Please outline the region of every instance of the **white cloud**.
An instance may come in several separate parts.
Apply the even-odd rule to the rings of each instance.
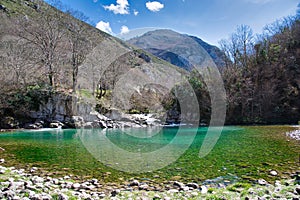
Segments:
[[[129,14],[129,5],[128,0],[117,0],[116,5],[112,4],[108,6],[104,6],[104,9],[111,11],[115,14]]]
[[[137,10],[134,10],[134,14],[136,17],[139,13]]]
[[[93,0],[94,4],[95,3],[99,0]]]
[[[146,6],[150,11],[155,12],[157,12],[161,10],[163,7],[164,9],[164,4],[161,3],[156,1],[152,1],[154,2],[148,2],[147,1]]]
[[[113,34],[112,30],[110,26],[110,23],[109,22],[99,21],[96,26],[96,28],[105,32],[109,34]]]
[[[121,32],[120,33],[121,35],[129,33],[129,28],[127,26],[123,25],[121,28]]]

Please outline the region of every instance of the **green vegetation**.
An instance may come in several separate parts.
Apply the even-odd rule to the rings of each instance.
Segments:
[[[86,89],[81,89],[77,91],[77,94],[82,97],[87,98],[92,98],[93,96],[92,92]]]

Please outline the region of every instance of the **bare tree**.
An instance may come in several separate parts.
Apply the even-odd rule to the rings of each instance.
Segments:
[[[263,30],[265,37],[269,38],[269,39],[274,37],[275,35],[284,33],[286,30],[291,28],[294,23],[296,19],[296,17],[294,16],[288,16],[281,19],[279,19],[272,23],[265,26]]]
[[[89,38],[89,32],[88,25],[78,20],[87,20],[87,16],[86,18],[82,13],[77,11],[70,10],[67,12],[71,14],[68,17],[67,25],[68,29],[68,36],[69,44],[71,55],[72,77],[72,86],[73,92],[76,92],[77,79],[79,66],[83,63],[86,58],[86,56],[91,49],[92,47],[91,40],[87,39]],[[77,19],[75,19],[71,16],[76,16]]]
[[[1,58],[2,56],[3,69],[6,70],[4,79],[9,81],[11,85],[13,85],[18,88],[21,88],[21,86],[26,86],[28,82],[33,81],[29,77],[30,74],[32,77],[36,77],[33,75],[35,70],[33,69],[35,65],[34,60],[32,59],[34,55],[34,49],[33,49],[29,46],[24,44],[23,41],[15,41],[9,40],[11,41],[2,41],[1,50],[2,48]]]
[[[300,2],[297,7],[296,16],[299,21],[300,18]]]
[[[235,34],[234,32],[227,40],[224,39],[219,42],[221,48],[225,53],[225,55],[229,58],[226,58],[232,60],[235,65],[237,66],[241,66],[245,67],[247,63],[249,55],[253,53],[253,52],[254,37],[252,29],[247,25],[241,25],[236,28]]]
[[[248,54],[249,56],[252,52],[253,48],[253,40],[254,38],[252,29],[247,25],[241,25],[237,27],[236,31],[237,32],[233,34],[234,39],[237,43],[236,50],[238,51],[239,55],[239,59],[241,62],[242,66],[246,66],[248,59]]]
[[[49,85],[53,87],[55,86],[55,79],[57,74],[59,61],[62,56],[62,44],[63,38],[65,34],[65,30],[63,26],[62,14],[60,11],[51,9],[46,5],[38,16],[39,17],[33,19],[26,16],[19,20],[17,30],[17,35],[31,44],[40,51],[36,58],[45,68],[47,77],[48,77]]]

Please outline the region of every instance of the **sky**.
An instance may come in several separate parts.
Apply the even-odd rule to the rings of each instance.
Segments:
[[[254,33],[261,33],[264,26],[273,22],[283,17],[296,14],[297,6],[300,2],[300,0],[61,0],[62,3],[68,7],[80,11],[90,18],[94,26],[110,34],[124,38],[128,32],[134,33],[135,30],[141,30],[144,28],[156,28],[171,29],[178,32],[196,36],[209,43],[214,45],[218,45],[218,41],[228,37],[235,30],[237,26],[243,24],[248,25],[253,29]]]

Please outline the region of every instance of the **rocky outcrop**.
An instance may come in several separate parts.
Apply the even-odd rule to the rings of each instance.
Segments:
[[[77,129],[78,128],[122,128],[135,127],[137,128],[142,127],[153,126],[157,126],[161,125],[161,121],[153,117],[154,114],[126,114],[116,110],[113,110],[113,111],[107,114],[107,116],[101,114],[95,111],[90,112],[89,118],[85,118],[81,116],[73,116],[74,123]],[[111,117],[106,117],[109,116]]]
[[[47,122],[57,121],[64,122],[70,122],[73,114],[73,105],[72,105],[74,100],[72,96],[70,95],[62,94],[58,93],[52,95],[45,101],[40,103],[39,108],[37,111],[32,111],[28,114],[30,118],[38,120],[43,120]]]
[[[43,98],[38,102],[34,103],[38,105],[36,110],[32,109],[28,112],[24,112],[22,116],[13,117],[9,116],[3,117],[0,121],[0,128],[7,129],[13,129],[22,128],[29,129],[52,128],[119,128],[136,127],[159,126],[165,124],[166,120],[163,117],[156,114],[131,114],[125,113],[115,108],[108,107],[105,113],[101,114],[95,110],[97,103],[89,99],[70,94],[60,93],[57,92]],[[174,117],[173,115],[169,115],[169,117]]]
[[[153,114],[126,114],[116,109],[111,109],[107,111],[105,115],[103,115],[98,112],[94,110],[95,106],[94,107],[95,103],[84,100],[76,96],[69,95],[63,94],[54,94],[43,102],[40,103],[38,110],[34,111],[30,111],[28,115],[32,119],[32,123],[25,123],[24,128],[29,129],[35,129],[48,127],[51,128],[116,128],[137,127],[156,126],[161,124],[160,120],[156,119]],[[18,125],[12,117],[7,117],[2,120],[4,125],[1,125],[1,127],[6,128],[18,128]]]

